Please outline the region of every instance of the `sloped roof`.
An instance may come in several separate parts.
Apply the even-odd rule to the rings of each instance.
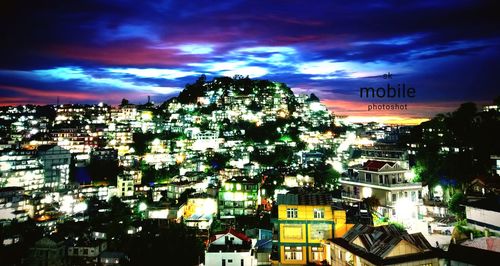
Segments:
[[[464,246],[481,249],[500,253],[500,238],[498,237],[491,236],[489,237],[483,237],[472,240],[468,240],[461,244]]]
[[[391,167],[395,167],[393,166],[397,163],[388,161],[370,160],[369,160],[364,163],[362,168],[365,170],[370,171],[378,171],[383,167],[386,165],[388,165]]]
[[[471,181],[471,186],[475,184],[475,183],[479,183],[490,188],[494,188],[499,189],[500,187],[500,177],[496,176],[490,176],[488,177],[480,176]]]
[[[390,252],[400,241],[404,240],[414,246],[422,252],[431,250],[433,248],[421,233],[409,234],[405,231],[403,232],[399,230],[393,225],[389,225],[376,227],[368,225],[357,224],[341,238],[347,243],[355,248],[360,249],[369,254],[382,259],[387,256]],[[353,243],[358,238],[364,246],[362,247]]]
[[[253,184],[257,184],[258,182],[258,181],[249,177],[245,176],[234,176],[226,181],[226,182],[235,183]]]
[[[457,244],[450,243],[448,250],[445,254],[447,258],[456,261],[468,263],[473,265],[479,262],[483,262],[500,261],[500,253],[478,248],[471,247]]]
[[[244,242],[251,242],[251,239],[243,233],[237,231],[232,228],[230,228],[222,232],[218,233],[215,234],[210,237],[210,243],[220,238],[226,236],[224,235],[230,234],[240,239]]]

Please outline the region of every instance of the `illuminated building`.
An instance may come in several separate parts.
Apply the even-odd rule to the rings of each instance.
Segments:
[[[330,240],[324,245],[328,252],[327,261],[329,265],[415,265],[438,266],[440,255],[429,243],[421,233],[408,234],[406,231],[401,231],[393,225],[375,227],[367,225],[357,224],[341,237]]]
[[[69,151],[59,146],[55,145],[42,145],[37,148],[39,158],[41,159],[44,168],[45,184],[46,187],[57,188],[64,188],[68,184],[69,174],[69,170],[71,162],[71,155]]]
[[[0,187],[21,187],[28,191],[38,190],[45,186],[44,167],[33,151],[19,150],[11,150],[13,151],[3,152],[0,156]]]
[[[278,232],[278,238],[277,247],[279,254],[279,262],[282,264],[305,265],[308,263],[320,262],[327,258],[322,242],[335,236],[335,231],[344,232],[348,228],[345,222],[345,210],[332,210],[332,199],[331,195],[324,193],[312,193],[302,192],[295,193],[279,194],[277,199],[278,209],[278,214],[277,219],[273,219],[275,231]]]
[[[207,250],[205,253],[205,265],[208,266],[221,266],[219,265],[228,266],[234,265],[251,266],[257,266],[257,261],[254,255],[254,250],[252,244],[252,240],[244,234],[231,229],[222,232],[211,236],[209,245]]]
[[[0,224],[9,223],[13,220],[20,222],[27,221],[28,216],[27,215],[26,208],[27,200],[24,194],[24,189],[20,187],[9,187],[5,188],[0,188]]]
[[[134,177],[130,175],[121,174],[123,175],[117,175],[117,197],[130,197],[134,195]]]
[[[222,186],[219,192],[219,214],[221,218],[231,218],[237,216],[248,215],[252,215],[256,213],[259,196],[259,183],[255,180],[248,178],[250,177],[237,176],[239,177],[234,177],[226,181]]]
[[[411,182],[411,171],[401,167],[398,163],[386,161],[368,160],[358,171],[358,175],[353,174],[348,178],[339,179],[342,186],[342,198],[347,200],[356,201],[362,201],[363,198],[374,196],[380,201],[379,211],[385,216],[399,220],[405,220],[411,218],[417,218],[417,205],[421,205],[421,195],[422,187],[421,183]]]
[[[216,199],[211,198],[207,197],[194,197],[188,199],[186,205],[184,209],[184,220],[185,224],[189,227],[195,227],[202,230],[206,230],[209,229],[213,221],[213,217],[217,214],[217,204]]]
[[[175,200],[179,199],[180,195],[185,191],[188,189],[197,189],[195,188],[198,183],[199,182],[195,181],[181,180],[183,181],[178,181],[169,183],[167,186],[167,198]]]

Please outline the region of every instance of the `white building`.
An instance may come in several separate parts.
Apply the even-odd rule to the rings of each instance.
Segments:
[[[479,230],[489,230],[496,233],[500,233],[500,197],[496,197],[483,199],[465,204],[466,217],[468,225],[473,227]]]
[[[422,204],[421,195],[422,187],[421,183],[416,183],[411,181],[410,171],[402,167],[396,162],[369,160],[358,170],[358,175],[353,175],[348,178],[344,178],[340,180],[342,187],[342,198],[353,201],[361,201],[365,198],[373,196],[379,200],[381,206],[379,210],[382,214],[396,220],[403,220],[411,218],[417,218],[418,211],[417,206]]]
[[[208,249],[205,253],[205,265],[208,266],[257,266],[257,260],[254,254],[252,240],[244,234],[231,229],[226,231],[215,235],[210,238],[210,243]]]

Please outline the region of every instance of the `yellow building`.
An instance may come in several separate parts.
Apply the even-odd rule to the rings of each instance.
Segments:
[[[332,199],[331,195],[323,193],[303,193],[297,194],[290,193],[278,195],[278,215],[277,219],[273,219],[278,235],[279,263],[289,265],[304,265],[310,262],[320,262],[326,259],[326,254],[322,244],[328,239],[334,238],[335,230],[346,231],[345,214],[345,210],[332,210],[331,203]]]

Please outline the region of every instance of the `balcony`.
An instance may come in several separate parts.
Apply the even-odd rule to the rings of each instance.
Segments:
[[[353,185],[366,186],[378,188],[388,188],[386,189],[395,188],[413,188],[417,189],[422,187],[422,183],[420,182],[409,182],[405,181],[398,183],[386,183],[370,182],[357,178],[351,177],[349,178],[344,178],[340,179],[340,183],[343,184],[349,184]]]
[[[343,191],[341,194],[343,198],[348,198],[352,199],[361,200],[361,198],[359,194],[357,194],[346,192]]]

